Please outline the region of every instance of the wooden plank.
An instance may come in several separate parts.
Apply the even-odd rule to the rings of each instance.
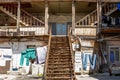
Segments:
[[[21,2],[36,2],[40,1],[44,2],[44,0],[21,0]],[[1,3],[6,2],[16,2],[16,0],[2,0],[0,1]],[[77,1],[90,2],[96,2],[96,0],[75,0]],[[62,0],[62,2],[66,1],[70,1],[71,3],[71,0]],[[47,0],[50,1],[61,1],[59,0]]]
[[[90,36],[96,36],[96,28],[75,28],[75,35]]]
[[[37,1],[41,2],[40,1],[44,2],[44,0],[21,0],[21,2],[39,2]],[[0,3],[5,3],[12,2],[16,2],[16,0],[0,0]],[[74,1],[87,2],[97,2],[97,0],[76,0]],[[100,0],[103,2],[120,2],[120,0]],[[62,2],[67,2],[65,1],[71,2],[71,0],[62,0]],[[47,0],[50,1],[61,1],[59,0]]]
[[[98,28],[96,26],[86,25],[76,25],[75,28]]]

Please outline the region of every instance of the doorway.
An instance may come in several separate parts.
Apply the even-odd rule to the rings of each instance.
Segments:
[[[67,25],[64,23],[53,23],[52,26],[52,35],[67,35]]]

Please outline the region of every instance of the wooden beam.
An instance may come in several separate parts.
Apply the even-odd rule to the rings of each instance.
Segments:
[[[20,0],[18,0],[18,4],[17,15],[17,31],[19,31],[20,21],[20,13],[21,15],[20,11],[21,13],[20,8]]]
[[[72,33],[74,34],[75,33],[74,28],[75,30],[75,0],[72,0]]]
[[[101,23],[102,11],[101,12],[102,8],[101,0],[97,0],[97,35],[100,31],[101,27]]]
[[[21,2],[38,2],[43,1],[44,3],[44,0],[21,0]],[[0,3],[5,3],[8,2],[6,3],[11,2],[16,2],[18,0],[0,0]],[[76,0],[74,1],[87,2],[98,2],[95,0]],[[120,2],[120,0],[100,0],[103,2]],[[67,1],[71,2],[71,0],[47,0],[50,1],[57,1],[55,2],[59,1],[63,1],[61,2]]]
[[[48,34],[48,21],[49,17],[48,8],[48,0],[45,0],[45,33]]]

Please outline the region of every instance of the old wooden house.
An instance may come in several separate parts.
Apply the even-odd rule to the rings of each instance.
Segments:
[[[10,70],[14,67],[18,68],[19,64],[17,56],[22,51],[31,46],[35,48],[39,46],[42,46],[47,45],[47,53],[46,57],[44,75],[46,80],[59,79],[67,80],[72,79],[70,80],[75,80],[75,75],[76,73],[80,73],[85,74],[83,73],[97,72],[101,70],[103,65],[109,65],[114,64],[119,66],[120,64],[120,19],[119,0],[0,0],[0,48],[3,49],[12,49],[13,55],[17,55],[15,57],[13,56],[15,61],[6,61],[7,65],[4,67],[0,67],[0,73],[5,73],[3,72]],[[84,56],[93,56],[92,61],[93,64],[89,63],[91,62],[86,57],[86,61],[82,61],[83,57],[82,56],[79,60],[79,55],[88,54]],[[72,44],[75,44],[75,50],[72,49]],[[16,64],[12,65],[10,65],[14,62]],[[93,69],[90,68],[92,64]],[[88,69],[83,69],[83,67],[85,67]],[[75,59],[78,59],[77,63]],[[0,54],[0,58],[1,56],[3,54]],[[88,60],[88,65],[86,62]],[[2,71],[4,69],[5,71]],[[79,48],[78,50],[76,49]],[[81,61],[79,62],[80,59]]]

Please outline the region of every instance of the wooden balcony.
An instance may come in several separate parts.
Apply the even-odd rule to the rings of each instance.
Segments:
[[[101,33],[104,34],[120,34],[120,26],[112,26],[114,27],[110,26],[112,27],[102,27],[101,29]]]
[[[0,42],[9,41],[11,39],[16,39],[14,40],[20,39],[18,40],[22,39],[21,40],[25,39],[30,40],[37,39],[38,40],[47,41],[49,36],[48,34],[45,34],[45,28],[43,27],[24,27],[20,28],[19,34],[17,31],[15,28],[16,27],[13,27],[9,29],[8,28],[6,29],[4,28],[0,29]]]

